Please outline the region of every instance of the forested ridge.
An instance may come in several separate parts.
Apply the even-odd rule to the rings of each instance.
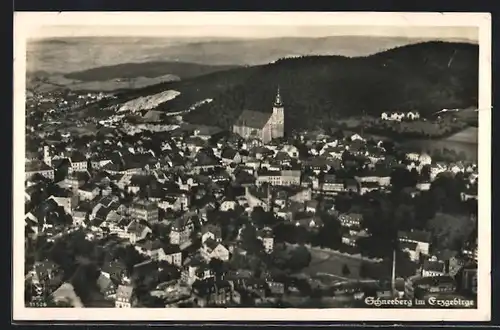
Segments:
[[[182,92],[177,98],[159,106],[158,110],[171,111],[185,110],[198,101],[209,98],[214,102],[205,104],[185,116],[185,121],[229,128],[242,110],[247,109],[268,112],[272,111],[272,102],[279,84],[285,105],[287,128],[307,128],[326,124],[336,119],[362,114],[378,116],[384,111],[406,111],[415,110],[424,115],[445,108],[460,108],[477,104],[478,90],[478,45],[462,43],[426,42],[397,48],[366,57],[312,56],[282,59],[266,65],[231,69],[177,82],[164,83],[139,90],[124,92],[118,96],[119,102],[140,96],[148,95],[171,89]]]

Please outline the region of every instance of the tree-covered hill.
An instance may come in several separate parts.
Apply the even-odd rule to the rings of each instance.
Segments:
[[[219,66],[198,64],[194,63],[170,62],[163,62],[128,63],[99,67],[76,72],[72,72],[65,75],[66,78],[84,81],[102,81],[120,78],[129,78],[144,77],[153,78],[169,74],[177,76],[182,79],[195,77],[211,73],[235,68],[237,66]]]
[[[172,89],[182,92],[177,98],[159,106],[159,110],[170,111],[184,110],[200,100],[211,98],[213,102],[205,104],[185,116],[186,121],[224,127],[229,127],[244,109],[249,109],[268,112],[272,111],[272,102],[279,84],[285,106],[287,128],[301,128],[322,125],[336,119],[365,113],[377,116],[384,111],[401,111],[418,110],[424,115],[445,108],[457,108],[477,105],[478,89],[478,46],[464,43],[426,42],[397,48],[366,57],[314,56],[284,59],[266,65],[231,69],[177,82],[167,83],[124,93],[118,97],[121,101]]]

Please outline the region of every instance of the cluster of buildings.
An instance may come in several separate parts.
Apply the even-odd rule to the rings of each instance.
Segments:
[[[210,219],[210,214],[217,212],[232,218],[235,212],[249,219],[256,208],[272,213],[279,221],[313,231],[321,230],[323,224],[318,212],[328,212],[338,217],[342,227],[342,243],[355,248],[357,239],[370,235],[362,225],[362,216],[355,212],[338,212],[335,207],[336,197],[341,194],[362,195],[372,191],[389,191],[391,184],[391,171],[397,167],[420,172],[427,167],[431,173],[429,177],[420,176],[419,182],[411,191],[412,196],[429,189],[432,180],[441,172],[463,173],[470,188],[462,193],[463,199],[477,198],[477,168],[475,164],[445,164],[433,162],[428,154],[409,153],[405,160],[397,160],[386,152],[382,143],[371,144],[358,134],[342,139],[320,134],[313,137],[304,134],[296,137],[307,148],[307,156],[296,145],[285,138],[285,113],[279,90],[271,114],[244,110],[230,133],[205,134],[197,129],[186,130],[181,127],[159,137],[148,135],[135,136],[133,141],[120,129],[97,140],[89,141],[84,147],[74,148],[71,140],[63,149],[51,143],[40,147],[37,155],[27,155],[25,169],[26,235],[28,241],[43,237],[50,242],[76,230],[84,230],[88,240],[95,242],[107,237],[114,237],[124,244],[132,246],[146,260],[129,272],[121,259],[107,262],[101,267],[98,283],[102,295],[119,309],[140,305],[132,279],[134,272],[150,272],[165,268],[162,263],[175,267],[180,275],[174,280],[151,291],[150,295],[161,298],[166,307],[189,303],[198,306],[223,306],[238,305],[249,299],[256,303],[285,294],[285,284],[268,277],[258,278],[244,270],[226,272],[222,275],[213,270],[213,259],[227,264],[236,255],[245,255],[240,235],[231,238],[226,229]],[[401,232],[398,240],[414,261],[423,260],[420,278],[439,277],[449,273],[450,260],[429,255],[430,237],[429,233]],[[51,260],[37,260],[30,273],[34,283],[41,283],[40,277],[51,281],[58,266]],[[254,224],[257,239],[261,241],[265,253],[272,253],[275,247],[273,228]],[[167,232],[161,237],[154,233],[160,225]],[[36,286],[39,295],[49,286]],[[435,263],[442,263],[449,268],[438,268]],[[477,253],[477,247],[470,247],[471,254]],[[354,174],[345,168],[355,168]]]
[[[380,117],[382,120],[393,121],[413,120],[417,120],[421,117],[418,111],[399,112],[395,111],[397,112],[383,112]]]

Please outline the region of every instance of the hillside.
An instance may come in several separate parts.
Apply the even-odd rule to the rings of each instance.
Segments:
[[[65,78],[83,81],[105,81],[120,78],[135,78],[140,77],[153,78],[168,75],[174,75],[182,79],[190,78],[224,70],[235,68],[235,66],[227,66],[205,65],[193,63],[173,62],[147,62],[145,63],[127,63],[115,65],[99,67],[80,71],[72,72],[64,75]]]
[[[54,73],[64,74],[101,67],[113,66],[125,63],[172,62],[198,63],[208,65],[262,65],[284,57],[295,55],[318,55],[365,56],[396,47],[419,42],[427,40],[401,37],[332,36],[328,37],[291,37],[256,39],[213,38],[200,36],[199,38],[187,37],[172,38],[158,37],[109,37],[68,37],[62,38],[36,39],[27,43],[27,71],[43,71]],[[61,61],[66,64],[61,67]]]
[[[424,115],[445,108],[461,108],[477,104],[478,88],[478,46],[464,43],[427,42],[398,48],[366,57],[349,58],[338,56],[313,56],[285,59],[266,65],[231,69],[177,82],[164,83],[120,95],[118,99],[124,102],[137,97],[158,93],[168,89],[181,92],[177,98],[159,106],[160,111],[179,111],[187,109],[199,100],[211,98],[213,102],[205,104],[185,116],[185,121],[229,127],[244,108],[270,112],[276,88],[280,84],[285,107],[287,125],[294,128],[324,125],[336,119],[364,113],[378,116],[382,111],[397,111],[418,110]]]

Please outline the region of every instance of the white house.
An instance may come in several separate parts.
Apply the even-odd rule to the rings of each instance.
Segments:
[[[203,244],[202,248],[200,248],[200,252],[202,257],[207,261],[209,261],[213,258],[218,259],[224,261],[228,261],[229,259],[229,250],[224,246],[221,243],[209,238]]]

